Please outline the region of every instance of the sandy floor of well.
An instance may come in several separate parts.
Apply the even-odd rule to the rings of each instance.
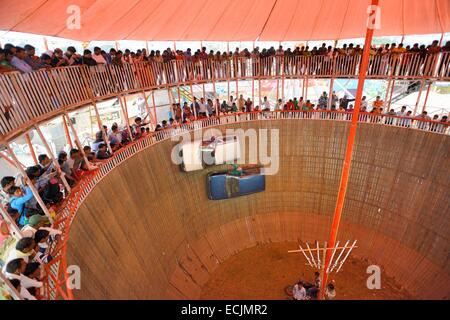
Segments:
[[[298,243],[273,243],[260,245],[243,251],[233,256],[219,266],[204,287],[202,292],[201,299],[290,299],[285,291],[286,287],[301,279],[312,282],[314,270],[306,264],[306,260],[301,253],[288,253],[288,250],[294,250],[298,248]],[[393,279],[381,273],[381,290],[369,290],[366,285],[369,274],[365,273],[369,262],[354,258],[350,255],[339,273],[333,273],[330,278],[336,281],[337,299],[415,299]]]

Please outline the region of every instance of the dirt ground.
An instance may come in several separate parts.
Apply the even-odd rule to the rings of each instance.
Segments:
[[[313,282],[314,269],[305,264],[306,260],[301,253],[288,253],[288,250],[294,250],[298,249],[298,243],[273,243],[260,245],[243,251],[227,260],[218,267],[202,290],[201,299],[262,299],[277,300],[290,298],[285,292],[286,287],[293,284],[301,279],[306,281]],[[369,276],[366,272],[368,262],[354,258],[351,254],[338,274],[334,273],[330,277],[336,281],[336,299],[359,300],[416,299],[391,278],[382,273],[381,278],[381,290],[369,290],[365,284]]]

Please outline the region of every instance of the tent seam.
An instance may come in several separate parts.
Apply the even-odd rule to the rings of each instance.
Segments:
[[[441,19],[441,17],[439,9],[438,0],[435,0],[436,9],[439,23],[441,29],[441,33],[445,33]]]
[[[152,16],[152,14],[154,14],[156,10],[160,8],[160,7],[164,2],[164,0],[160,0],[160,1],[156,7],[154,11],[153,9],[142,21],[138,26],[129,32],[124,38],[124,39],[128,40],[129,36],[137,30],[146,22],[148,18]],[[151,39],[147,39],[146,41],[150,40]]]
[[[319,9],[317,14],[314,20],[313,29],[312,27],[311,32],[307,40],[310,41],[313,33],[314,33],[315,27],[316,29],[317,22],[319,18],[321,15],[322,7],[323,9],[324,0],[321,1],[320,9]]]
[[[341,26],[339,30],[339,32],[337,37],[338,38],[333,40],[339,40],[341,37],[342,31],[345,24],[346,19],[348,12],[348,10],[350,6],[350,1],[352,0],[348,0],[345,13],[344,14]]]
[[[294,9],[293,14],[290,21],[288,25],[288,27],[284,33],[284,34],[281,40],[284,41],[285,41],[286,35],[289,30],[292,23],[294,19],[299,3],[300,0],[297,0],[295,7],[295,11]]]
[[[29,14],[24,18],[18,22],[8,30],[10,31],[14,31],[14,27],[15,29],[18,25],[22,23],[26,20],[42,7],[49,2],[49,0],[45,0],[41,5],[32,12]]]
[[[275,0],[273,5],[265,22],[256,40],[254,41],[261,41],[259,40],[261,36],[265,30],[265,29],[270,18],[276,5],[277,5],[278,0]]]

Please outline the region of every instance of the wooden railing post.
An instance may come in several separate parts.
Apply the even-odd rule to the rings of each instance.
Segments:
[[[38,165],[38,161],[34,147],[31,141],[29,133],[28,132],[24,134],[26,142],[30,150],[30,153],[33,159],[35,165]]]
[[[31,190],[35,198],[42,210],[49,220],[51,224],[52,222],[53,224],[54,220],[45,204],[39,194],[39,193],[28,177],[25,171],[20,164],[12,149],[9,144],[6,144],[7,151],[11,158],[14,162],[17,168],[23,177],[24,181],[26,184]]]
[[[59,164],[54,155],[43,134],[38,125],[37,126],[36,124],[35,129],[44,145],[50,158],[51,159],[55,169],[59,176],[63,184],[67,191],[67,193],[70,193],[71,189],[66,179],[64,174],[61,169]]]
[[[84,151],[83,146],[80,141],[77,133],[67,112],[64,112],[63,120],[65,118],[66,123],[68,123],[73,135],[74,135],[74,139],[80,153],[81,153],[86,164],[89,163],[89,162]]]
[[[120,106],[122,110],[122,114],[124,115],[124,120],[126,127],[126,129],[130,137],[131,142],[132,141],[134,140],[131,129],[130,128],[128,110],[127,106],[126,97],[123,95],[119,95],[118,97]],[[123,102],[122,100],[123,98]]]
[[[2,272],[0,272],[0,285],[2,281],[6,286],[7,286],[9,291],[11,294],[13,299],[16,300],[23,300],[20,294],[7,278],[4,276]]]

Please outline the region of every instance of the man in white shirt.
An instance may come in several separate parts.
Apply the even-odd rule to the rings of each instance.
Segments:
[[[199,116],[202,117],[206,117],[207,115],[207,108],[206,103],[204,98],[203,97],[200,99],[199,108]]]
[[[276,102],[274,111],[282,111],[283,109],[283,103],[282,99],[278,99],[277,104]],[[282,116],[283,115],[279,112],[276,112],[275,115],[276,118],[278,118]]]
[[[420,121],[415,121],[418,123],[417,128],[423,130],[427,130],[429,125],[429,123],[428,122]],[[432,119],[427,115],[427,111],[423,111],[422,114],[419,115],[415,117],[415,118],[419,120],[423,120],[427,121]]]
[[[137,105],[139,114],[141,117],[145,117],[146,113],[146,108],[145,99],[141,97],[138,97],[133,104],[133,105]]]
[[[233,96],[230,96],[230,100],[228,101],[228,105],[229,109],[232,109],[233,107],[233,103],[235,102]]]
[[[101,48],[99,47],[95,47],[94,50],[94,55],[93,53],[92,57],[97,63],[98,64],[102,64],[106,65],[107,64],[105,59],[101,53]]]
[[[361,102],[360,106],[362,110],[363,106],[364,107],[367,109],[368,105],[368,103],[366,99],[366,96],[363,96]]]
[[[303,283],[300,281],[294,286],[293,291],[293,296],[295,300],[306,300],[306,291],[304,287],[303,288]]]
[[[77,171],[80,169],[82,160],[83,160],[79,150],[74,148],[72,149],[71,149],[69,154],[69,158],[67,161],[67,165],[69,168],[73,177],[77,177]]]
[[[406,106],[402,106],[401,110],[395,114],[397,115],[395,116],[404,117],[407,115],[406,110]],[[397,119],[399,125],[404,126],[405,122],[405,119]]]
[[[117,123],[115,123],[111,126],[111,130],[108,136],[109,141],[114,144],[117,145],[121,145],[123,139],[122,132],[120,131]]]
[[[305,102],[303,98],[304,97],[300,97],[300,98],[298,102],[298,106],[299,110],[303,110],[303,109]]]
[[[266,95],[263,99],[263,102],[261,104],[262,106],[262,110],[265,111],[270,111],[270,103],[267,98]]]
[[[398,116],[399,116],[403,117],[406,116],[406,108],[407,108],[406,106],[402,106],[401,110],[395,114]]]
[[[333,279],[327,286],[325,293],[325,299],[327,300],[331,300],[335,299],[336,295],[335,284]]]
[[[410,111],[407,111],[405,118],[406,117],[402,122],[402,126],[409,127],[411,126],[412,119],[411,121],[412,113],[412,111],[408,110]]]
[[[20,281],[22,287],[27,289],[32,287],[39,288],[43,286],[43,282],[35,280],[24,275],[27,264],[23,259],[18,258],[10,261],[6,265],[4,275],[9,279],[16,279]]]

